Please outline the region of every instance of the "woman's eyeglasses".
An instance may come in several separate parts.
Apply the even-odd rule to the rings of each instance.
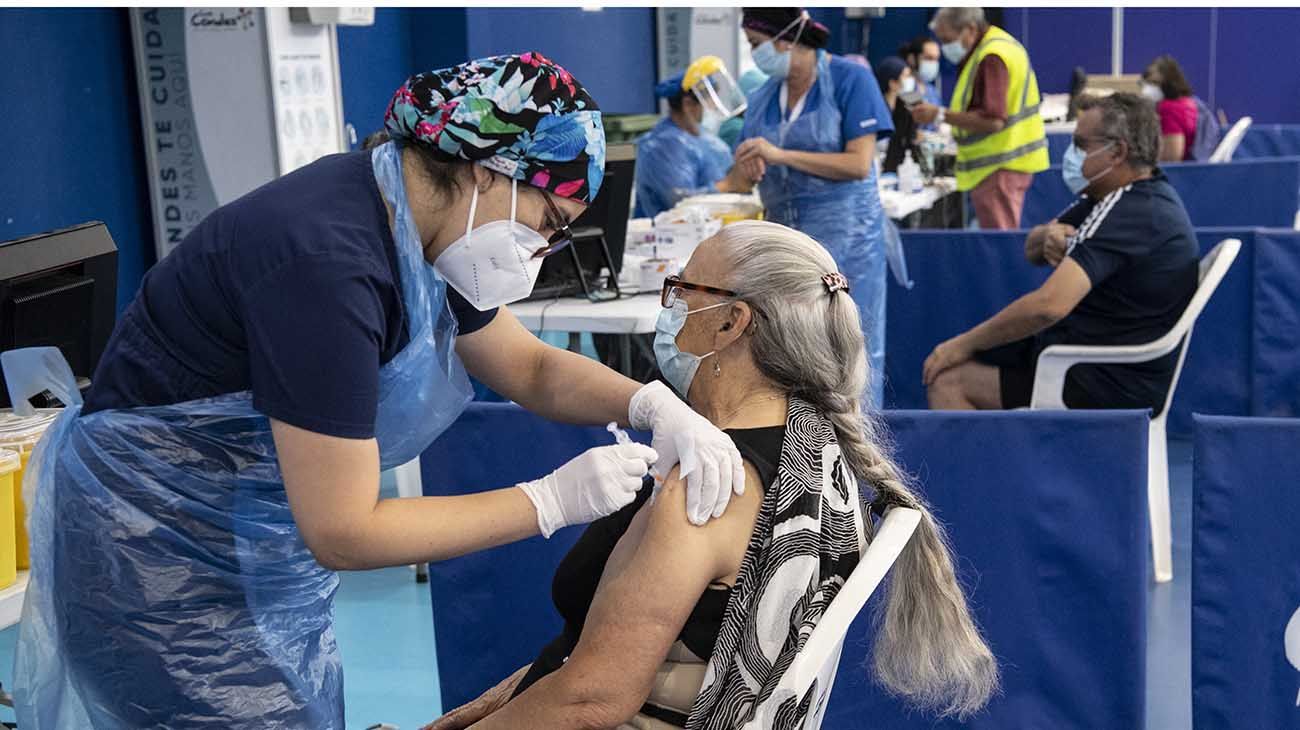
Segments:
[[[565,249],[573,243],[571,227],[570,223],[555,204],[547,191],[541,190],[542,194],[549,210],[551,216],[558,226],[555,231],[548,239],[548,245],[533,253],[531,258],[535,259],[544,258]]]
[[[661,305],[665,308],[671,308],[679,298],[682,291],[687,290],[703,292],[719,296],[735,298],[739,295],[733,291],[711,286],[683,281],[679,276],[674,275],[666,277],[661,292]]]

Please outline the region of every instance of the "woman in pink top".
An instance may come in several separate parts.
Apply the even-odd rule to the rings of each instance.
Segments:
[[[1161,125],[1161,139],[1157,161],[1168,162],[1191,160],[1197,127],[1197,107],[1193,97],[1193,92],[1176,60],[1171,55],[1163,55],[1156,58],[1145,70],[1140,86],[1142,95],[1155,102]]]

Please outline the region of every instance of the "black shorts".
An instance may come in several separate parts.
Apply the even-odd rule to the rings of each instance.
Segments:
[[[1049,345],[1037,337],[1031,337],[975,354],[976,361],[998,368],[1002,407],[1008,409],[1028,407],[1031,402],[1038,356]],[[1083,365],[1072,368],[1067,374],[1063,400],[1069,408],[1091,409],[1112,408],[1146,408],[1151,404],[1133,404],[1130,395],[1108,387],[1096,379],[1096,366]]]

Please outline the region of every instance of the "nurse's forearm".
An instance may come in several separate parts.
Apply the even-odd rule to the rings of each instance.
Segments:
[[[347,439],[316,433],[273,419],[271,423],[285,491],[298,532],[320,565],[335,570],[360,570],[440,560],[533,536],[540,531],[535,507],[523,490],[512,488],[452,497],[433,497],[379,500],[380,462],[375,439]]]
[[[518,401],[531,411],[554,421],[579,424],[602,424],[614,421],[627,426],[630,399],[642,385],[614,371],[602,364],[576,353],[549,346],[539,361],[534,388],[535,400],[529,404]]]
[[[858,180],[867,178],[871,171],[871,157],[854,152],[812,152],[783,150],[778,164],[784,164],[805,173],[835,180]]]
[[[512,487],[485,492],[451,497],[428,497],[379,500],[366,520],[364,529],[355,536],[347,552],[353,556],[347,569],[361,570],[426,562],[436,562],[524,539],[539,534],[537,514],[532,502],[520,488]]]

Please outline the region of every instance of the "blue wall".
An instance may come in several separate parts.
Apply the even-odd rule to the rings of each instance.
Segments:
[[[153,263],[153,241],[127,11],[119,9],[0,9],[0,100],[0,137],[6,144],[0,171],[0,241],[95,219],[105,221],[119,249],[119,308],[130,299],[145,269]]]
[[[1129,8],[1124,11],[1123,73],[1140,73],[1155,56],[1168,52],[1178,59],[1196,93],[1233,119],[1250,114],[1257,123],[1300,123],[1300,48],[1300,8],[1179,8]],[[1073,68],[1080,65],[1089,73],[1110,73],[1112,12],[1110,8],[1005,8],[1002,27],[1026,44],[1044,92],[1066,92]],[[893,53],[899,41],[925,31],[929,11],[915,8],[889,8],[884,18],[872,20],[869,56],[873,61]],[[952,89],[953,67],[944,62],[945,89]],[[834,11],[819,11],[818,18],[830,25],[836,18]],[[832,50],[845,50],[836,46],[844,36],[833,34]]]
[[[585,12],[577,8],[474,8],[467,12],[468,56],[473,57],[537,50],[563,66],[582,82],[605,113],[654,113],[656,109],[653,96],[656,69],[655,10],[648,8],[609,8],[596,12]]]
[[[359,140],[382,127],[384,113],[394,92],[418,67],[412,66],[413,48],[411,17],[415,11],[391,8],[376,8],[375,25],[368,27],[340,27],[337,32],[340,58],[340,72],[345,122],[354,126]]]
[[[103,9],[0,9],[0,137],[9,143],[0,173],[0,241],[93,219],[105,220],[119,247],[119,306],[129,300],[155,257],[127,11]],[[379,8],[374,27],[339,29],[344,115],[361,136],[378,128],[392,91],[412,72],[449,65],[473,56],[534,48],[556,59],[585,83],[608,112],[652,112],[655,59],[654,9],[611,8],[590,14],[574,8]],[[1234,117],[1250,113],[1258,123],[1300,123],[1300,9],[1210,8],[1184,9],[1143,8],[1125,10],[1125,72],[1137,72],[1159,52],[1172,52],[1182,61],[1197,92]],[[1005,9],[1003,25],[1028,44],[1044,89],[1063,92],[1075,64],[1097,73],[1110,70],[1110,9]],[[875,60],[893,53],[900,42],[926,30],[930,8],[890,8],[884,18],[870,20],[868,56]],[[831,29],[834,52],[860,51],[863,21],[845,18],[843,8],[813,8],[814,15]],[[951,67],[946,64],[947,88],[951,88]]]

